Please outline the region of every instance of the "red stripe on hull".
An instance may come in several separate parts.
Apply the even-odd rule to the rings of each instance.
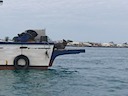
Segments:
[[[15,70],[15,67],[13,66],[6,65],[5,67],[4,65],[2,66],[1,64],[0,69],[1,70]],[[48,66],[30,66],[29,69],[33,69],[46,70],[48,69]]]

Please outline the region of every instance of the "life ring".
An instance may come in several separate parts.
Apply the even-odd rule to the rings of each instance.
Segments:
[[[14,62],[14,67],[17,69],[23,69],[24,70],[29,68],[29,60],[27,56],[23,55],[18,55],[20,56],[15,57]],[[20,64],[19,62],[20,60],[24,60],[25,64]]]

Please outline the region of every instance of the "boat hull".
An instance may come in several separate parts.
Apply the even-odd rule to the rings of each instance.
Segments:
[[[23,69],[47,69],[52,66],[54,61],[57,56],[68,54],[74,54],[85,53],[85,50],[83,49],[60,49],[58,50],[54,48],[54,44],[52,43],[21,43],[5,42],[0,42],[0,70],[6,70]]]
[[[15,69],[14,63],[16,58],[21,55],[27,57],[29,61],[29,65],[28,68],[43,69],[47,69],[49,66],[51,59],[51,58],[53,51],[54,44],[46,43],[1,43],[0,46],[0,69]],[[23,67],[22,63],[23,65],[25,61],[21,58],[19,59],[18,59],[17,63],[22,65]],[[24,60],[24,57],[23,58]]]

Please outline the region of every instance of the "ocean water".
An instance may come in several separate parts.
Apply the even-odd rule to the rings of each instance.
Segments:
[[[57,58],[56,59],[53,66],[47,70],[25,70],[27,71],[21,70],[0,70],[0,96],[128,96],[128,49],[124,48],[84,48],[86,49],[86,53],[75,55],[69,55],[61,56]]]

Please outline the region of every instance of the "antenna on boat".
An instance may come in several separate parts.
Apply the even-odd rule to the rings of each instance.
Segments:
[[[3,3],[3,0],[0,0],[0,7]]]

